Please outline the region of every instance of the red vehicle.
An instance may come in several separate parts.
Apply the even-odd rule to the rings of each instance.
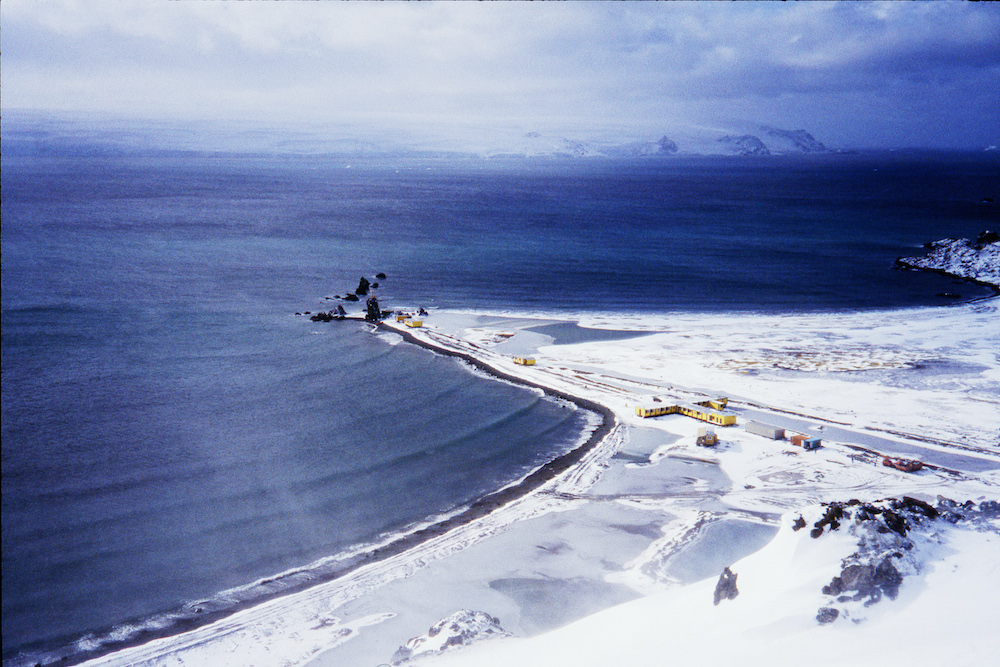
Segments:
[[[884,466],[891,467],[904,472],[914,472],[920,470],[923,465],[921,461],[905,459],[900,458],[884,457],[882,462]]]

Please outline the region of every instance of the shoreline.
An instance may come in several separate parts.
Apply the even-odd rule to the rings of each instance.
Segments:
[[[58,664],[74,665],[111,660],[120,652],[135,649],[159,640],[167,641],[207,627],[252,609],[327,584],[342,580],[366,566],[379,563],[404,554],[434,539],[473,523],[530,494],[575,466],[592,450],[613,432],[619,423],[613,410],[594,401],[506,373],[471,355],[423,340],[404,330],[379,322],[374,328],[399,334],[405,341],[442,356],[456,358],[497,380],[539,390],[548,396],[572,403],[579,409],[598,415],[602,419],[581,444],[539,466],[520,479],[474,500],[463,510],[398,536],[347,557],[344,563],[329,572],[317,572],[305,566],[260,579],[249,585],[281,584],[288,582],[286,587],[216,611],[202,612],[198,602],[190,603],[196,615],[189,618],[180,617],[167,627],[156,629],[144,628],[126,640],[104,643],[98,648],[58,659]],[[310,578],[306,581],[294,581],[306,572]],[[347,320],[364,323],[363,319],[348,316]],[[81,639],[77,637],[73,643],[60,646],[80,645]],[[15,663],[17,656],[10,656],[11,664]],[[109,629],[105,636],[111,635],[114,629]],[[151,619],[140,619],[139,624]]]
[[[173,638],[167,639],[158,647],[151,647],[147,650],[137,649],[137,654],[129,651],[133,659],[123,656],[108,655],[95,663],[124,665],[139,664],[154,664],[168,655],[179,653],[183,655],[195,644],[212,644],[206,651],[218,651],[223,649],[218,640],[227,634],[234,632],[245,633],[247,628],[257,625],[258,629],[270,623],[266,616],[278,607],[290,612],[302,606],[312,608],[313,615],[319,600],[329,597],[338,600],[336,608],[337,620],[333,628],[350,628],[354,634],[347,634],[345,639],[327,640],[320,646],[320,652],[313,656],[318,664],[340,664],[340,658],[333,658],[334,654],[342,656],[344,650],[336,651],[349,637],[354,639],[348,643],[348,655],[364,649],[355,648],[358,628],[338,620],[344,614],[339,608],[345,606],[350,610],[347,614],[371,613],[371,602],[364,602],[372,596],[384,602],[386,596],[395,601],[386,608],[396,611],[409,608],[394,605],[410,605],[415,598],[391,597],[398,594],[400,587],[413,586],[407,581],[418,572],[422,573],[418,579],[426,579],[428,570],[436,572],[436,576],[457,576],[449,573],[450,568],[461,567],[470,558],[482,558],[484,551],[494,548],[499,534],[523,534],[539,530],[531,525],[534,520],[527,517],[538,516],[530,506],[528,514],[523,514],[524,505],[513,501],[532,497],[532,492],[572,468],[619,426],[625,426],[630,432],[637,420],[631,418],[627,409],[623,412],[622,407],[628,404],[622,401],[622,394],[611,391],[612,387],[606,383],[610,377],[619,388],[625,388],[626,381],[631,394],[636,398],[646,390],[637,387],[631,379],[638,371],[629,364],[621,367],[619,360],[602,357],[602,363],[607,362],[609,366],[595,375],[589,361],[567,354],[593,346],[604,351],[607,357],[615,356],[606,354],[621,347],[622,343],[585,343],[578,345],[547,347],[540,354],[548,362],[539,367],[547,372],[543,377],[555,386],[550,386],[504,370],[493,363],[492,356],[499,354],[488,346],[483,347],[461,333],[465,326],[461,314],[457,324],[452,312],[442,311],[450,317],[443,319],[440,326],[411,331],[400,325],[384,323],[377,329],[398,335],[403,340],[445,356],[455,357],[474,368],[502,381],[506,381],[540,390],[550,396],[571,402],[579,407],[601,415],[602,421],[589,435],[586,441],[530,473],[519,481],[477,500],[456,515],[423,527],[383,545],[367,551],[322,579],[315,579],[294,589],[289,588],[266,600],[258,599],[225,616],[231,616],[239,611],[246,611],[243,617],[224,624],[217,630],[207,629],[194,633],[191,639],[174,633],[167,633]],[[854,327],[867,319],[863,317],[851,317],[846,319],[838,314],[818,319],[814,317],[798,318],[810,330],[831,327],[838,328],[854,322]],[[976,315],[969,306],[956,313],[949,307],[931,314],[921,315],[917,318],[927,326],[938,327],[935,316],[949,318],[957,317],[964,322],[983,320],[983,315]],[[734,321],[739,328],[748,326],[770,340],[774,333],[769,323],[781,321],[784,328],[787,318],[762,317],[746,319],[738,317],[725,319]],[[731,469],[724,466],[722,471],[732,479],[734,490],[724,495],[726,505],[743,506],[745,501],[737,499],[757,493],[738,489],[744,473],[740,466]],[[664,352],[669,355],[678,353],[670,339],[664,339],[663,343],[648,338],[625,341],[638,350],[625,359],[638,359],[644,344],[651,342],[665,345]],[[510,512],[496,513],[497,521],[501,523],[498,529],[490,523],[477,525],[473,530],[455,530],[468,526],[508,505],[512,507],[515,515],[512,524]],[[911,330],[912,313],[896,313],[889,324],[891,330]],[[606,494],[607,480],[603,480],[601,490],[603,496],[595,492],[563,499],[575,503],[586,502],[585,497],[613,499],[614,494]],[[726,321],[711,317],[712,328],[720,330],[713,335],[729,341],[726,327],[734,325]],[[684,433],[685,429],[693,431],[695,426],[683,422],[670,424],[661,422],[655,426],[677,433]],[[700,351],[692,346],[693,342],[687,342],[682,350],[690,350],[694,356],[689,363],[703,364],[706,359],[699,357]],[[666,390],[667,385],[661,377],[647,375],[643,372],[634,377],[650,378],[653,383]],[[694,317],[689,321],[681,322],[680,330],[690,330],[695,323],[706,322],[704,317]],[[568,386],[607,401],[607,405],[564,389]],[[671,446],[675,451],[664,459],[649,458],[654,466],[658,460],[671,460],[675,454],[683,453],[684,447]],[[674,501],[685,507],[701,501],[687,500],[677,494]],[[500,330],[522,330],[516,326],[510,329],[501,321],[487,326]],[[814,386],[815,380],[803,375],[801,382],[804,389]],[[763,509],[763,498],[745,506],[751,509]],[[898,439],[912,443],[913,434],[899,433]],[[789,407],[775,396],[765,402]],[[552,498],[535,495],[536,501],[544,503],[550,502]],[[758,474],[750,479],[757,486],[765,475]],[[861,414],[850,420],[855,430],[860,428],[858,420]],[[378,630],[375,634],[390,635],[397,630]],[[364,592],[357,593],[358,581],[363,579]],[[335,588],[323,590],[319,587],[332,582]],[[200,648],[194,648],[195,656],[205,657]],[[371,652],[371,661],[377,661],[379,653]],[[469,346],[469,351],[457,350],[456,346]],[[504,354],[495,360],[506,359],[509,363],[509,355]],[[291,661],[287,664],[305,664],[305,661]],[[879,475],[883,472],[879,470],[865,474]],[[320,625],[326,623],[325,617],[320,616]],[[799,335],[798,331],[794,329],[788,335]],[[418,549],[423,544],[428,544],[429,549]],[[373,570],[362,571],[367,566],[374,566]],[[790,488],[779,493],[794,493]],[[724,435],[738,435],[727,430]],[[287,640],[288,630],[283,630],[283,635]],[[329,656],[322,655],[328,650],[333,652]],[[365,646],[364,641],[375,641],[366,639],[361,641],[360,646]],[[839,352],[835,349],[832,356],[836,357]],[[761,404],[761,408],[767,410],[769,406]],[[812,420],[820,416],[813,412]],[[641,427],[646,427],[648,422],[641,422]],[[402,556],[407,560],[392,559]],[[613,466],[623,466],[622,461]],[[470,555],[465,552],[470,551],[477,555]],[[364,632],[363,636],[368,637],[370,633]],[[513,372],[517,372],[517,367],[512,367]],[[611,376],[602,374],[611,371]],[[848,352],[854,345],[848,345]],[[614,482],[614,474],[609,477]],[[404,556],[412,551],[412,556]],[[430,624],[425,622],[424,629]],[[343,584],[336,584],[339,579]],[[757,382],[766,378],[760,377]],[[745,443],[743,449],[748,450]],[[641,499],[641,494],[635,497]],[[608,502],[597,500],[593,502]]]

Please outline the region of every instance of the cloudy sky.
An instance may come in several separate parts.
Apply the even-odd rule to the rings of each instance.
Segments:
[[[449,3],[228,2],[145,0],[4,0],[0,5],[3,109],[30,109],[69,114],[108,113],[124,117],[296,123],[495,124],[581,132],[583,128],[629,127],[642,132],[685,126],[723,129],[763,124],[807,129],[829,145],[839,147],[921,145],[974,148],[1000,142],[1000,5],[992,3]]]

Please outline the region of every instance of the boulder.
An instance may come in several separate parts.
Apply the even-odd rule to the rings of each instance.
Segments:
[[[986,245],[1000,241],[1000,234],[994,231],[986,230],[979,234],[975,243],[976,249],[981,249]]]
[[[356,290],[356,295],[361,296],[367,295],[370,284],[368,280],[364,277],[361,277],[359,283],[358,287]]]
[[[723,599],[735,599],[739,594],[736,583],[738,575],[732,572],[729,567],[725,567],[717,583],[714,593],[714,605],[718,605]]]
[[[844,514],[844,508],[842,504],[838,503],[831,503],[823,517],[814,524],[814,529],[810,532],[811,537],[816,538],[823,534],[823,530],[828,524],[831,530],[837,530],[840,526],[839,519],[843,518]]]
[[[842,593],[851,592],[855,593],[850,599],[857,601],[867,598],[866,606],[876,603],[881,599],[883,593],[891,599],[896,599],[900,585],[903,577],[888,556],[876,565],[870,564],[850,564],[843,567],[840,575],[833,578],[830,583],[822,588],[823,595],[837,596]]]
[[[839,612],[836,608],[825,607],[819,609],[816,618],[820,624],[827,624],[836,620],[839,616]]]
[[[901,536],[905,537],[908,529],[908,525],[904,517],[890,510],[883,510],[883,518],[888,529],[897,533]]]
[[[367,299],[366,306],[366,311],[365,320],[371,322],[379,322],[382,318],[382,314],[380,310],[377,297],[372,296]]]
[[[904,496],[902,500],[901,507],[914,512],[918,512],[923,514],[929,518],[936,518],[940,512],[928,503],[924,501],[907,496]]]
[[[510,636],[501,626],[497,618],[481,611],[461,610],[433,625],[424,636],[414,637],[396,651],[392,658],[392,664],[396,665],[422,656],[439,654],[457,646],[463,646],[487,639]]]

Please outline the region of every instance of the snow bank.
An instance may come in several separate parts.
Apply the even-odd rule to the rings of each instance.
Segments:
[[[816,506],[783,515],[779,533],[766,548],[732,565],[738,595],[715,603],[716,580],[710,579],[613,608],[546,635],[530,639],[512,639],[476,646],[428,662],[438,667],[461,665],[520,667],[569,665],[576,667],[622,664],[678,664],[859,665],[924,664],[977,665],[994,663],[1000,641],[994,625],[1000,611],[1000,563],[996,558],[1000,544],[1000,524],[995,505],[965,507],[965,515],[931,517],[897,503],[845,505],[844,525],[815,536],[800,526],[821,521],[828,507]],[[855,589],[830,596],[830,583],[867,560],[895,562],[898,584],[876,604],[864,604],[876,598],[870,580],[863,596]],[[893,512],[908,524],[906,537],[887,527],[882,512]]]
[[[999,300],[943,308],[805,315],[671,314],[660,316],[589,314],[581,326],[647,332],[641,338],[562,345],[530,328],[559,317],[431,312],[423,328],[399,331],[448,352],[474,357],[481,367],[613,410],[616,424],[575,466],[507,505],[386,559],[372,559],[342,578],[237,614],[218,623],[100,659],[100,665],[294,665],[350,667],[385,663],[499,665],[719,664],[739,660],[747,664],[986,664],[995,658],[1000,640],[993,627],[1000,611],[1000,538],[990,504],[1000,490],[1000,331],[997,327]],[[688,402],[725,394],[739,420],[762,419],[823,437],[825,447],[810,452],[733,427],[718,430],[721,443],[711,450],[694,444],[700,423],[680,415],[644,420],[633,409],[657,395]],[[912,475],[885,467],[869,449],[940,461]],[[932,502],[941,516],[932,517],[879,500],[889,495]],[[738,595],[714,604],[716,584],[725,565],[735,574]],[[831,517],[815,539],[810,535],[835,501],[844,501],[844,514]],[[539,362],[531,368],[514,364],[511,354],[531,354]],[[976,501],[970,505],[937,501],[938,494]]]

